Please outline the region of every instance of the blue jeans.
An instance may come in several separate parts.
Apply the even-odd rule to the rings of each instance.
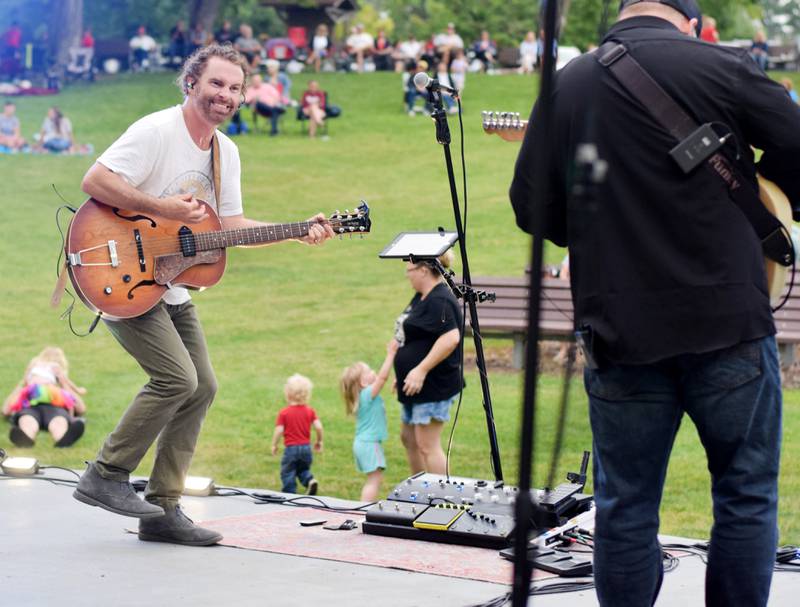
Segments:
[[[656,600],[663,576],[661,552],[657,538],[660,504],[669,456],[684,412],[692,419],[706,452],[713,500],[713,523],[706,576],[706,605],[766,606],[777,546],[777,491],[781,434],[782,399],[778,358],[775,337],[766,337],[709,353],[682,355],[648,365],[612,365],[585,371],[594,449],[594,484],[596,511],[594,574],[600,606],[651,606]]]
[[[307,486],[313,478],[310,468],[313,459],[311,446],[307,444],[305,445],[297,445],[287,446],[282,457],[280,474],[282,483],[282,492],[287,493],[296,493],[296,479],[299,479],[302,485]]]

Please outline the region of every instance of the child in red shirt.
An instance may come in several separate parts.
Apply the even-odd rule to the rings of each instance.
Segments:
[[[317,494],[318,484],[310,469],[313,457],[310,444],[311,426],[315,429],[316,439],[314,450],[321,453],[323,445],[322,439],[323,433],[322,424],[313,408],[309,405],[313,384],[308,378],[299,374],[293,374],[286,382],[284,392],[287,404],[278,414],[272,440],[272,455],[278,454],[278,444],[280,437],[284,437],[285,450],[281,460],[281,469],[282,493],[296,493],[296,480],[299,479],[301,484],[307,487],[307,494],[312,495]]]

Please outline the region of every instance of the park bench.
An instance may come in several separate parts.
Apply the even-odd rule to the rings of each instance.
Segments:
[[[482,336],[509,338],[513,340],[512,361],[514,368],[521,369],[524,363],[527,334],[528,276],[508,277],[485,276],[472,278],[473,289],[496,293],[496,302],[485,301],[477,304],[479,322]],[[541,340],[565,340],[571,338],[573,333],[573,308],[569,281],[555,278],[544,278],[542,282],[542,295],[539,327]]]
[[[521,369],[524,365],[527,334],[528,278],[521,276],[483,276],[472,278],[473,289],[496,293],[496,302],[485,301],[477,304],[479,323],[483,337],[511,338],[513,342],[512,360],[514,368]],[[569,281],[556,278],[543,278],[539,328],[541,340],[571,340],[573,333],[573,307]],[[800,284],[795,285],[785,305],[774,314],[777,331],[777,337],[782,367],[787,368],[795,361],[795,350],[800,341]],[[800,283],[799,274],[795,283]],[[469,315],[466,319],[469,328]]]
[[[798,48],[796,44],[790,43],[791,44],[774,45],[770,46],[768,60],[769,68],[775,70],[793,70],[797,69],[798,63]]]

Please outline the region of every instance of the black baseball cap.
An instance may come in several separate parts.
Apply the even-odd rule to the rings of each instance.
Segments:
[[[693,19],[697,19],[696,33],[698,38],[702,29],[702,14],[698,5],[695,0],[621,0],[619,7],[619,12],[631,5],[643,2],[650,2],[662,4],[670,7],[682,14],[689,20]]]

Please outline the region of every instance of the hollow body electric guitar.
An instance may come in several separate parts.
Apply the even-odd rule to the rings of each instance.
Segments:
[[[155,306],[169,287],[178,286],[201,288],[213,286],[221,279],[225,269],[227,247],[261,244],[305,237],[314,221],[268,225],[223,231],[219,217],[210,205],[203,201],[208,217],[199,223],[189,225],[155,215],[132,212],[111,206],[90,198],[80,207],[69,226],[65,249],[68,273],[77,294],[89,308],[111,319],[131,318],[143,314]],[[368,233],[371,225],[368,205],[363,201],[354,212],[333,213],[326,221],[339,235]]]
[[[488,134],[495,134],[507,141],[523,141],[527,126],[527,120],[520,120],[520,113],[502,112],[493,112],[483,111],[482,116],[482,124],[484,131]],[[791,233],[793,219],[791,205],[787,197],[775,183],[757,174],[759,189],[759,198],[766,208],[781,221],[787,232]],[[765,263],[770,300],[775,304],[779,302],[786,285],[788,268],[765,256]]]

